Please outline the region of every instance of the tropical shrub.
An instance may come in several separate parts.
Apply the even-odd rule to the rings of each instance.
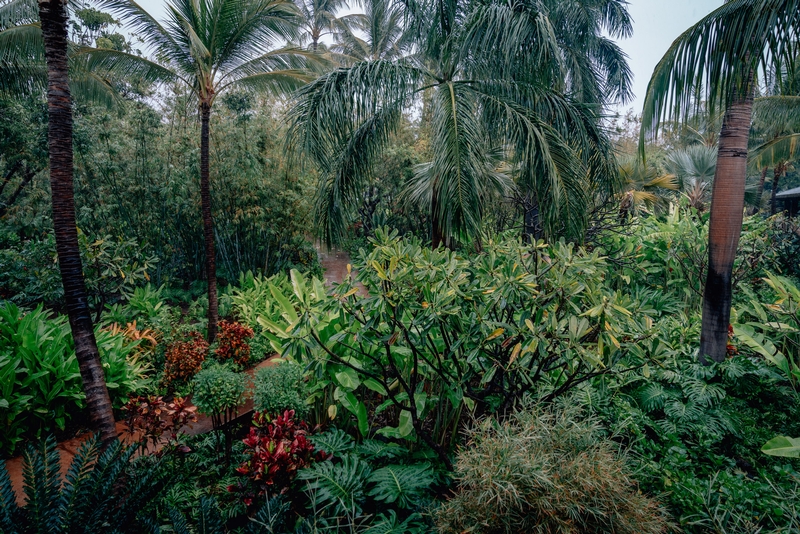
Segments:
[[[356,263],[357,278],[369,291],[360,293],[355,281],[345,281],[326,300],[299,297],[308,293],[300,277],[293,276],[294,298],[283,296],[286,304],[281,320],[260,318],[284,353],[308,367],[316,414],[346,413],[363,437],[373,432],[394,439],[418,439],[437,452],[445,465],[456,440],[458,425],[464,410],[479,414],[512,408],[531,391],[552,400],[595,376],[616,371],[619,365],[636,366],[661,357],[663,346],[651,337],[652,319],[623,293],[610,290],[605,280],[607,265],[597,252],[590,253],[566,244],[526,246],[517,240],[485,241],[484,252],[468,259],[446,249],[431,250],[414,239],[398,239],[396,232],[378,231],[372,249]],[[369,413],[382,423],[371,428]]]
[[[467,444],[459,451],[455,465],[456,492],[434,512],[438,532],[512,533],[521,532],[544,533],[566,532],[579,533],[661,533],[669,530],[665,513],[655,500],[640,493],[614,443],[602,437],[598,420],[583,416],[579,409],[564,405],[549,407],[534,406],[515,412],[502,423],[488,417],[467,432]]]
[[[308,405],[304,402],[307,395],[304,381],[304,372],[301,366],[291,360],[277,359],[272,361],[273,365],[261,368],[256,372],[254,382],[254,409],[270,416],[275,416],[289,410],[296,414],[298,418],[303,419],[308,411]]]
[[[166,403],[161,396],[137,396],[131,395],[128,402],[122,408],[129,436],[136,439],[139,447],[144,451],[150,446],[155,450],[165,433],[169,434],[168,442],[177,442],[180,431],[184,426],[196,422],[196,407],[187,405],[186,400],[180,397],[175,397],[172,402]]]
[[[247,340],[253,337],[254,333],[252,329],[237,322],[223,320],[218,323],[219,332],[216,339],[218,344],[215,352],[215,356],[220,362],[232,361],[238,366],[243,367],[248,364],[250,357],[250,347]]]
[[[326,460],[317,462],[299,472],[297,480],[307,499],[308,523],[321,530],[378,532],[393,531],[413,533],[431,532],[431,526],[418,511],[430,507],[435,487],[445,480],[429,460],[434,456],[430,450],[421,449],[415,454],[405,448],[389,442],[367,439],[358,444],[341,429],[332,429],[325,433],[313,435],[310,439]]]
[[[250,506],[256,497],[267,495],[268,497],[285,493],[298,471],[318,458],[319,454],[315,455],[314,445],[308,438],[309,431],[306,422],[294,420],[294,411],[287,411],[273,419],[262,413],[256,412],[248,435],[243,441],[248,459],[237,469],[237,473],[247,478],[247,482],[241,482],[228,490],[240,493],[246,505]]]
[[[168,480],[168,474],[162,469],[153,469],[130,476],[130,462],[136,447],[125,448],[118,440],[102,450],[98,439],[92,437],[81,446],[64,477],[60,473],[59,453],[55,439],[51,436],[40,442],[39,446],[28,446],[24,455],[25,502],[23,506],[18,505],[5,464],[0,464],[0,529],[5,534],[30,534],[44,532],[59,534],[75,533],[98,534],[110,532],[137,533],[151,530],[152,516],[147,512],[149,506],[159,495]]]
[[[219,428],[225,423],[230,421],[234,416],[239,406],[244,400],[246,386],[244,375],[236,372],[224,365],[214,364],[197,373],[192,382],[194,392],[192,400],[200,412],[211,416],[215,428]]]
[[[189,333],[189,340],[183,341],[176,341],[167,346],[165,353],[165,362],[162,383],[168,388],[187,382],[199,372],[209,350],[209,345],[199,332],[194,331]]]
[[[50,432],[56,428],[64,431],[67,421],[83,408],[85,396],[70,329],[65,315],[52,317],[41,306],[27,313],[10,302],[5,302],[0,308],[0,399],[0,449],[3,454],[10,454],[24,434],[32,436]],[[123,335],[97,329],[95,333],[111,400],[115,407],[122,407],[130,393],[146,389],[148,367],[130,357],[135,353],[138,342],[126,339]]]

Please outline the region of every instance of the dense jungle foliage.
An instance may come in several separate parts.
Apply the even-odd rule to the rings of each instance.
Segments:
[[[64,195],[56,157],[52,46],[52,0],[0,0],[0,457],[0,532],[273,533],[725,533],[800,534],[800,231],[796,201],[782,193],[798,186],[795,48],[800,7],[794,0],[732,0],[681,35],[656,69],[642,115],[611,113],[631,99],[632,73],[618,40],[630,35],[634,26],[625,1],[363,0],[350,15],[340,0],[172,0],[162,25],[131,0],[62,6],[71,99],[74,217],[76,263],[64,255]],[[743,86],[755,100],[743,128],[749,132],[750,157],[740,188],[730,187],[729,130],[750,100],[736,91]],[[743,219],[728,267],[729,311],[714,273],[720,270],[719,213],[728,206]],[[712,46],[696,35],[714,35],[720,67],[705,79],[702,60],[690,77],[680,63]],[[700,353],[712,313],[725,318],[723,356]],[[106,390],[114,438],[97,422],[97,385]],[[744,76],[726,71],[732,60],[758,56]],[[87,378],[88,338],[96,345],[97,376]],[[74,456],[57,447],[71,438],[82,441]],[[669,115],[666,94],[687,105]],[[70,281],[76,274],[85,286],[78,299]],[[688,106],[684,81],[695,89]]]

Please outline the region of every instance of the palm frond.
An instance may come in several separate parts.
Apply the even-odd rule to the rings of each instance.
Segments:
[[[751,74],[760,68],[764,71],[773,70],[775,66],[791,60],[793,52],[792,42],[797,41],[797,33],[800,28],[800,0],[731,0],[702,19],[676,39],[657,65],[648,85],[642,118],[640,145],[642,151],[647,138],[657,135],[660,123],[671,118],[683,123],[701,101],[705,101],[712,115],[719,108],[723,109],[749,87]]]

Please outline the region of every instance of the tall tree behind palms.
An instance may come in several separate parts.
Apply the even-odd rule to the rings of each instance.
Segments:
[[[93,329],[79,250],[74,201],[72,132],[73,127],[67,51],[68,45],[66,0],[40,0],[38,4],[47,68],[48,140],[53,223],[60,271],[64,288],[65,300],[89,411],[94,427],[100,432],[102,441],[106,443],[116,439],[113,413]]]
[[[754,74],[760,69],[764,72],[777,70],[794,56],[792,50],[800,29],[800,0],[731,0],[704,18],[678,37],[656,67],[648,87],[643,115],[641,151],[648,133],[655,134],[661,122],[670,116],[685,121],[697,103],[698,94],[704,96],[712,116],[717,108],[726,109],[719,139],[718,158],[713,186],[709,235],[709,266],[705,288],[699,358],[705,363],[707,357],[721,362],[726,356],[732,294],[731,275],[742,226],[749,133],[752,113]]]
[[[151,46],[155,55],[164,66],[137,56],[114,50],[91,51],[92,67],[127,76],[140,76],[153,81],[178,81],[186,85],[197,99],[201,122],[200,167],[201,206],[205,246],[206,270],[208,285],[208,339],[213,342],[217,332],[218,310],[215,251],[209,175],[209,126],[212,106],[219,95],[234,88],[257,91],[290,92],[309,80],[305,69],[314,54],[290,47],[276,48],[277,44],[297,37],[298,13],[296,6],[287,0],[174,0],[167,4],[168,18],[163,26],[133,0],[102,0],[101,5],[116,14]]]

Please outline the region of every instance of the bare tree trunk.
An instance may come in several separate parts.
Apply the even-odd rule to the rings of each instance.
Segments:
[[[771,199],[770,210],[771,215],[775,215],[777,212],[777,201],[776,197],[779,183],[782,176],[785,170],[786,165],[782,162],[780,162],[775,165],[773,178],[772,183]]]
[[[22,180],[18,186],[9,198],[7,202],[3,203],[0,207],[0,217],[4,216],[10,206],[13,206],[16,201],[19,197],[27,185],[31,182],[33,178],[36,174],[36,172],[30,170],[26,170],[25,174]]]
[[[703,303],[702,326],[699,357],[702,363],[707,364],[706,356],[717,362],[725,360],[727,352],[728,333],[732,298],[732,271],[742,227],[749,133],[752,113],[753,96],[750,81],[726,111],[720,134],[718,157],[712,192],[709,229],[709,263]]]
[[[75,213],[73,179],[72,115],[68,73],[67,50],[67,17],[65,0],[40,0],[38,4],[46,57],[48,81],[47,97],[49,118],[48,139],[53,221],[59,265],[65,296],[65,300],[90,416],[95,429],[100,432],[103,443],[109,443],[116,439],[113,412],[105,381],[90,314],[79,249]]]
[[[761,208],[761,203],[763,195],[765,180],[768,169],[769,168],[765,166],[762,170],[760,177],[755,203],[755,205],[752,210],[750,214],[753,215],[759,212]]]
[[[208,287],[208,323],[207,338],[209,343],[213,343],[217,334],[218,308],[215,248],[213,230],[213,222],[211,210],[211,204],[209,170],[209,126],[211,107],[209,103],[203,102],[200,107],[201,117],[201,160],[200,165],[201,181],[201,207],[203,223],[206,265],[206,271]]]
[[[444,232],[440,220],[438,190],[434,187],[431,200],[431,245],[433,249],[435,249],[442,245],[447,246],[446,244]]]

